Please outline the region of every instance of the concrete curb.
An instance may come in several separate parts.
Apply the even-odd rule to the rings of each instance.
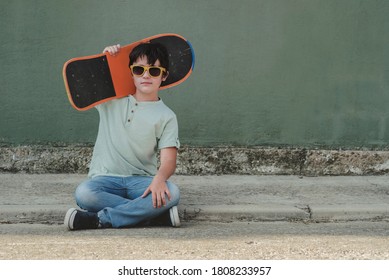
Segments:
[[[241,176],[235,175],[213,176],[176,176],[170,179],[180,187],[181,193],[181,200],[179,206],[180,215],[183,221],[217,221],[221,222],[242,221],[287,221],[320,222],[369,220],[383,220],[389,219],[389,176],[375,176],[311,177],[283,176]],[[0,223],[28,223],[61,224],[68,209],[75,206],[73,195],[75,188],[86,178],[86,174],[0,174]]]
[[[4,204],[1,208],[0,217],[0,223],[14,224],[21,223],[29,223],[52,224],[59,224],[63,223],[64,217],[68,207],[61,205],[62,206],[54,205],[44,205],[30,206],[12,205],[4,206]]]
[[[361,204],[354,204],[352,205],[311,205],[311,211],[312,213],[310,219],[314,221],[346,221],[369,220],[380,220],[385,219],[389,217],[389,204],[377,204],[373,205]]]
[[[181,205],[179,207],[180,216],[183,222],[188,221],[203,221],[226,222],[238,221],[257,222],[270,222],[283,221],[306,222],[368,221],[369,220],[373,221],[389,219],[389,206],[385,204],[371,206],[358,204],[359,205],[330,206],[326,205],[314,205],[308,210],[286,205],[264,205],[260,207],[252,205],[235,205],[231,206],[227,205],[203,206],[200,208],[192,208]],[[72,206],[57,205],[20,206],[15,205],[10,206],[3,206],[0,215],[0,223],[7,224],[27,223],[44,224],[62,224],[66,211]]]
[[[195,211],[197,214],[195,219],[200,220],[218,221],[225,222],[229,222],[237,220],[242,221],[279,221],[302,220],[309,220],[309,214],[302,210],[292,206],[284,205],[278,205],[271,204],[267,205],[225,205],[203,206]]]

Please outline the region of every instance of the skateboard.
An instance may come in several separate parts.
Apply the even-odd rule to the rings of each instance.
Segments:
[[[193,71],[195,58],[193,49],[189,41],[177,34],[168,33],[166,34],[161,34],[146,38],[122,47],[120,51],[117,55],[113,56],[107,53],[93,55],[74,58],[67,61],[63,67],[63,76],[68,97],[71,104],[75,109],[82,111],[87,110],[97,105],[116,98],[121,98],[135,93],[135,88],[129,66],[129,55],[133,48],[142,43],[153,42],[163,44],[169,53],[169,74],[167,79],[162,82],[160,89],[166,89],[178,85],[187,79]]]

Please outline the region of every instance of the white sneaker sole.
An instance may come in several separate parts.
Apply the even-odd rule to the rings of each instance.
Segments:
[[[64,223],[66,227],[70,230],[73,230],[74,219],[76,215],[77,211],[77,209],[75,208],[70,208],[67,212],[65,216]]]
[[[171,222],[173,227],[180,227],[181,225],[179,217],[178,210],[177,206],[174,206],[169,210]]]

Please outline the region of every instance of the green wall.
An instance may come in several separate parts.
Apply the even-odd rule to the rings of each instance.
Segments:
[[[98,116],[96,111],[79,112],[73,109],[68,102],[62,78],[62,65],[70,58],[98,53],[107,45],[117,43],[124,45],[145,37],[161,33],[178,33],[190,40],[196,52],[196,65],[193,75],[182,85],[161,92],[161,97],[176,113],[179,119],[181,144],[206,146],[225,145],[285,145],[309,147],[352,147],[385,148],[389,140],[389,0],[163,0],[122,1],[82,0],[1,0],[0,5],[0,144],[73,143],[93,143],[97,132]]]

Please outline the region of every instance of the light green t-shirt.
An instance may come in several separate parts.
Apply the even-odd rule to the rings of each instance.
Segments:
[[[110,101],[96,106],[100,116],[100,120],[98,134],[93,153],[90,169],[88,176],[93,177],[101,175],[118,176],[144,175],[149,176],[154,176],[157,171],[157,154],[158,150],[169,147],[174,147],[179,148],[180,144],[178,136],[178,126],[176,116],[173,111],[166,106],[161,100],[154,102],[139,102],[132,96]]]

